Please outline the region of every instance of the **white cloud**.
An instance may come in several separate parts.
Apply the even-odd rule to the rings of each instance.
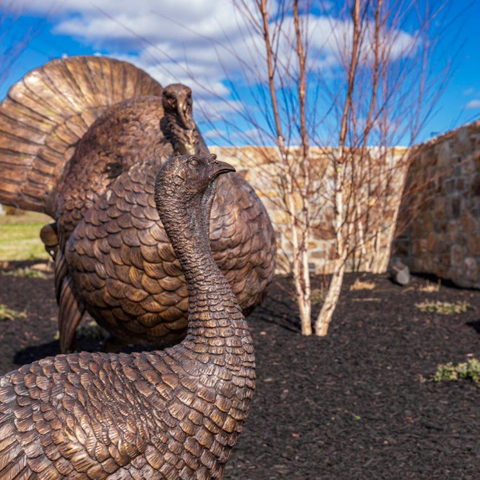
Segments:
[[[211,129],[203,133],[203,137],[208,140],[222,140],[228,138],[228,133],[223,130],[219,129]]]
[[[234,101],[219,101],[214,98],[203,97],[196,101],[196,106],[197,112],[201,112],[203,117],[208,117],[209,121],[213,122],[217,120],[221,120],[225,118],[229,115],[233,117],[244,110],[245,106],[242,102]]]
[[[33,13],[49,13],[55,24],[54,32],[73,36],[115,57],[134,63],[165,85],[174,82],[182,82],[192,87],[201,110],[209,110],[214,117],[230,112],[234,114],[238,105],[229,110],[217,100],[221,98],[229,98],[231,92],[227,80],[241,78],[243,82],[256,83],[260,77],[267,78],[261,37],[245,29],[245,20],[236,11],[231,1],[189,0],[35,0],[17,0],[29,6]],[[311,14],[302,18],[308,23],[308,35],[312,57],[316,59],[315,68],[328,73],[340,64],[342,56],[348,51],[348,40],[351,36],[351,21],[342,21],[325,15],[321,16]],[[391,34],[392,54],[393,59],[407,55],[414,42],[413,37],[404,32],[398,31]],[[297,71],[296,60],[289,58],[288,42],[284,39],[282,47],[284,67],[291,72]],[[293,19],[287,18],[283,28],[286,36],[293,34]],[[364,53],[364,61],[368,60],[369,52]],[[245,0],[253,5],[256,0]]]
[[[467,103],[466,108],[469,109],[480,109],[480,99],[474,99]]]
[[[141,44],[143,39],[155,43],[164,41],[175,42],[198,40],[199,35],[207,36],[212,39],[223,37],[223,31],[238,30],[237,19],[232,5],[229,1],[213,2],[206,0],[99,0],[93,2],[86,0],[34,0],[29,10],[45,13],[50,12],[57,20],[56,31],[63,34],[78,36],[90,41],[107,42],[121,40],[129,42],[132,46]]]
[[[98,0],[94,3],[87,0],[35,0],[30,9],[34,12],[49,13],[54,22],[54,33],[73,36],[111,55],[135,64],[146,71],[163,84],[180,81],[193,87],[199,96],[209,96],[228,97],[230,91],[225,85],[225,68],[230,69],[236,65],[234,52],[244,58],[248,53],[240,34],[241,22],[230,2],[213,2],[206,0]]]
[[[161,50],[153,58],[142,52],[138,55],[127,55],[120,53],[113,55],[115,58],[129,62],[144,70],[157,80],[163,85],[180,82],[190,86],[195,93],[202,97],[212,97],[223,98],[229,95],[229,89],[221,82],[221,74],[213,75],[205,68],[198,64],[193,65],[186,61],[179,59],[171,60],[167,58],[161,59]]]

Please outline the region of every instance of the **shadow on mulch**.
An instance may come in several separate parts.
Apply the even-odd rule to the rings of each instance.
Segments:
[[[476,479],[480,470],[480,389],[468,382],[436,384],[428,380],[442,363],[463,361],[470,356],[480,358],[480,292],[443,286],[436,292],[421,292],[418,287],[425,284],[425,278],[415,278],[412,285],[403,288],[395,285],[384,275],[360,276],[376,284],[373,290],[349,290],[359,275],[348,276],[327,338],[304,337],[299,334],[298,318],[287,280],[277,277],[263,305],[249,317],[256,348],[258,382],[250,416],[226,471],[225,479],[267,480],[272,479]],[[56,314],[52,280],[0,277],[0,303],[26,313],[26,319],[0,322],[0,375],[41,357],[58,353]],[[414,304],[426,300],[450,302],[467,301],[474,308],[460,315],[422,314]],[[97,350],[102,342],[79,338],[79,349]],[[319,288],[321,279],[315,279],[313,288]]]
[[[55,340],[55,341],[50,342],[39,345],[30,346],[22,349],[17,352],[14,356],[13,361],[18,366],[31,363],[39,359],[58,354],[60,353],[59,342]]]
[[[475,330],[479,335],[480,333],[480,320],[476,320],[476,321],[469,322],[468,321],[466,325],[470,327]]]

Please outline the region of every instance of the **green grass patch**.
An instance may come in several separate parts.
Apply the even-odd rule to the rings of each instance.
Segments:
[[[43,214],[31,212],[28,212],[23,215],[0,215],[0,260],[7,261],[48,259],[49,257],[39,236],[41,228],[46,224],[51,222],[51,218]]]
[[[0,321],[10,320],[14,320],[20,318],[24,318],[25,316],[24,312],[19,312],[12,309],[7,308],[4,304],[0,304]]]
[[[464,301],[451,303],[447,302],[434,301],[425,301],[414,305],[423,313],[434,313],[443,315],[447,315],[464,313],[473,308],[469,303]]]
[[[321,304],[325,301],[326,292],[322,289],[315,289],[311,291],[311,301],[312,305],[316,305]]]
[[[48,277],[48,276],[45,272],[31,268],[27,267],[25,268],[19,268],[13,271],[1,272],[0,273],[3,276],[7,276],[27,278],[37,278],[44,279]]]
[[[480,360],[474,359],[468,359],[467,362],[460,363],[455,365],[451,362],[446,364],[439,365],[433,379],[436,382],[450,381],[469,380],[473,381],[475,384],[480,385]]]

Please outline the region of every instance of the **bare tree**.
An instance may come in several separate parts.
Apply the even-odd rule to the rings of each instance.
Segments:
[[[229,38],[227,31],[223,42],[212,42],[231,91],[231,98],[227,101],[206,85],[198,85],[209,97],[223,102],[227,113],[212,115],[212,103],[204,103],[203,118],[223,141],[233,144],[257,144],[250,163],[260,170],[270,188],[274,188],[277,194],[271,201],[275,209],[283,215],[287,228],[283,233],[288,242],[282,257],[282,267],[292,275],[303,335],[312,335],[312,298],[309,243],[313,237],[313,230],[328,217],[333,231],[334,256],[329,265],[332,275],[321,310],[314,323],[316,335],[326,335],[339,298],[347,266],[377,273],[385,271],[392,239],[407,168],[412,158],[410,152],[445,86],[448,75],[448,64],[440,75],[434,76],[429,60],[437,47],[439,36],[434,27],[447,3],[410,0],[347,0],[338,11],[327,2],[318,3],[307,0],[232,0],[237,16],[243,48],[239,51],[239,38]],[[195,85],[195,76],[185,66],[185,73]],[[152,44],[164,58],[173,59]],[[227,58],[235,58],[235,68],[228,63]]]
[[[395,180],[404,184],[409,164],[413,158],[409,148],[393,156],[392,148],[402,143],[411,148],[417,142],[420,132],[445,85],[448,70],[444,71],[441,79],[431,77],[428,60],[436,43],[431,28],[444,6],[439,5],[432,11],[427,2],[423,11],[416,2],[408,1],[389,2],[382,0],[370,1],[354,0],[351,7],[352,23],[350,47],[342,61],[345,81],[344,88],[345,94],[340,103],[340,131],[337,155],[331,157],[336,174],[334,202],[335,206],[336,260],[327,296],[315,323],[316,335],[326,335],[339,298],[347,261],[354,248],[363,247],[369,242],[374,254],[369,264],[363,268],[379,274],[387,269],[388,256],[380,257],[380,249],[389,249],[395,229],[390,228],[382,246],[381,239],[385,220],[389,218],[392,228],[396,223],[401,195],[393,203],[389,191]],[[406,22],[412,22],[412,13],[417,20],[417,30],[405,42],[400,52],[396,51]],[[375,150],[367,147],[377,145]]]
[[[287,215],[291,248],[286,256],[293,278],[303,334],[312,334],[309,243],[313,227],[328,207],[332,209],[335,251],[329,288],[315,324],[316,335],[325,336],[338,301],[348,261],[355,255],[358,268],[379,273],[387,268],[388,256],[382,254],[392,241],[402,186],[411,157],[408,148],[393,150],[396,145],[413,146],[439,95],[443,90],[448,69],[438,78],[432,76],[428,60],[437,43],[432,24],[443,11],[443,4],[434,7],[407,0],[349,0],[339,12],[326,12],[316,17],[309,14],[312,6],[308,1],[284,0],[276,3],[265,0],[233,0],[243,23],[250,56],[246,59],[237,56],[240,71],[249,89],[249,99],[232,83],[235,114],[254,129],[257,143],[276,146],[277,160],[266,163],[265,173],[279,190],[281,201],[274,205]],[[240,138],[249,139],[238,133],[234,123],[224,119],[224,124]],[[329,57],[333,65],[330,70],[322,66]],[[413,33],[405,34],[406,25],[414,26]],[[394,183],[397,187],[396,197],[391,193]],[[264,148],[264,155],[271,155],[271,150]],[[316,38],[322,36],[323,46]]]

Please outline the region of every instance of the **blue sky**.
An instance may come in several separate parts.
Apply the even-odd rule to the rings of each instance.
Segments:
[[[205,104],[217,108],[219,113],[228,116],[228,110],[217,101],[218,97],[234,99],[224,74],[230,68],[235,69],[235,59],[227,52],[219,51],[218,47],[224,40],[227,30],[233,48],[242,55],[242,38],[235,15],[228,1],[214,2],[207,0],[95,0],[95,6],[87,0],[14,0],[14,5],[25,4],[24,10],[8,34],[2,45],[13,44],[28,31],[34,31],[30,43],[0,86],[0,96],[4,97],[9,87],[31,69],[42,65],[51,59],[65,56],[103,54],[131,61],[145,69],[163,84],[179,80],[190,85]],[[422,140],[480,118],[480,30],[477,25],[480,14],[480,0],[450,0],[448,16],[437,25],[438,31],[445,31],[440,48],[430,61],[433,72],[439,73],[444,67],[447,57],[454,56],[454,68],[445,91],[435,108],[435,113],[422,133]],[[209,98],[207,94],[200,92],[200,85],[207,85],[207,90],[216,92],[216,98]],[[315,6],[311,11],[317,15],[335,15],[334,10],[316,11]],[[220,139],[211,134],[210,143],[223,143]],[[457,18],[449,29],[442,28],[452,18]],[[208,137],[208,125],[203,125]],[[187,63],[190,73],[184,72]]]

